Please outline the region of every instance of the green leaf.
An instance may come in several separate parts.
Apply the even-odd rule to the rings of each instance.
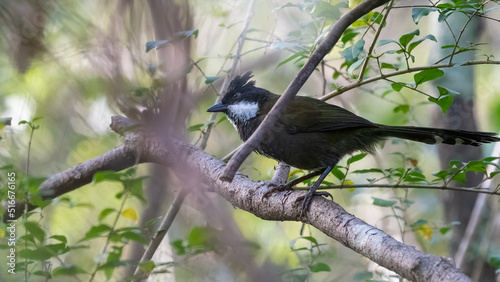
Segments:
[[[218,76],[207,76],[205,81],[205,84],[211,84],[219,78]]]
[[[336,178],[340,180],[344,180],[345,179],[345,175],[338,167],[334,167],[331,172]]]
[[[387,63],[382,63],[381,65],[381,69],[393,69],[397,71],[398,69],[399,71],[399,67],[395,65]]]
[[[72,265],[70,266],[66,265],[62,265],[62,266],[55,268],[51,273],[53,277],[62,276],[74,276],[78,274],[82,274],[86,273],[84,270],[76,266]]]
[[[81,241],[87,240],[99,237],[104,236],[104,234],[110,231],[111,231],[111,227],[107,226],[109,225],[102,224],[97,226],[92,226],[90,230],[87,232],[85,236]]]
[[[299,237],[299,239],[304,239],[308,241],[309,241],[314,244],[315,247],[318,247],[319,245],[319,244],[316,238],[315,238],[311,236],[302,236],[304,237]]]
[[[27,124],[29,123],[25,120],[21,120],[18,124],[18,125]]]
[[[413,8],[412,11],[412,18],[415,24],[418,24],[421,18],[426,16],[429,15],[430,12],[438,11],[440,9],[434,8]]]
[[[354,29],[349,28],[345,30],[342,36],[341,40],[344,44],[348,42],[354,38],[360,33]]]
[[[299,60],[305,58],[307,58],[308,57],[304,55],[307,54],[307,51],[301,51],[294,54],[288,58],[281,62],[280,62],[276,68],[276,69],[285,64],[296,58],[300,57]]]
[[[437,42],[437,39],[432,35],[430,34],[418,40],[411,43],[410,44],[408,48],[408,52],[411,53],[413,49],[417,47],[419,45],[424,41],[426,40],[430,40],[436,42]]]
[[[399,39],[399,43],[405,48],[411,41],[414,37],[420,35],[420,33],[419,29],[417,29],[409,33],[402,35]]]
[[[354,59],[358,58],[358,57],[364,49],[365,41],[364,39],[360,39],[360,40],[356,42],[353,46],[352,51],[352,56]]]
[[[348,69],[348,73],[351,77],[353,75],[353,71],[359,68],[365,59],[366,58],[363,58],[358,60],[352,64],[351,65]],[[361,73],[360,76],[362,75]]]
[[[494,267],[498,269],[500,268],[500,255],[494,255],[496,256],[491,256],[489,260],[489,263]]]
[[[94,174],[93,179],[94,184],[97,183],[104,181],[121,181],[121,176],[118,172],[114,171],[101,171]]]
[[[444,114],[445,113],[446,113],[448,109],[452,104],[454,100],[454,96],[461,94],[455,91],[444,87],[438,86],[437,85],[438,92],[439,90],[440,96],[437,98],[429,97],[428,100],[440,106]]]
[[[138,242],[145,245],[147,242],[143,235],[138,232],[127,231],[129,232],[124,232],[120,234],[123,238],[137,242]]]
[[[24,258],[38,261],[42,261],[47,260],[53,256],[53,254],[46,248],[42,247],[34,250],[30,249],[25,249],[18,251],[18,254],[20,258]]]
[[[113,208],[107,208],[103,210],[102,210],[98,216],[98,220],[99,222],[103,220],[105,217],[111,213],[117,211]]]
[[[38,223],[30,221],[26,221],[24,224],[25,227],[28,232],[35,238],[40,242],[43,243],[45,239],[45,232],[40,226]]]
[[[392,83],[391,85],[392,89],[398,92],[402,90],[403,86],[404,87],[402,83]]]
[[[353,173],[359,174],[368,173],[380,173],[384,174],[384,173],[381,169],[373,168],[371,169],[366,169],[353,171]]]
[[[188,237],[188,242],[190,246],[206,246],[211,242],[212,236],[212,229],[211,229],[207,227],[194,227],[191,231]]]
[[[443,227],[445,228],[440,228],[439,231],[442,235],[444,235],[449,232],[452,228],[450,227]]]
[[[155,266],[156,266],[154,261],[148,260],[150,261],[145,261],[140,263],[139,266],[140,270],[146,273],[150,273],[154,270]]]
[[[331,269],[328,265],[324,263],[319,262],[315,264],[309,266],[310,271],[315,273],[318,272],[330,272],[331,270]]]
[[[61,235],[54,235],[48,238],[50,238],[55,239],[53,240],[57,240],[65,244],[67,243],[67,238],[65,236]]]
[[[339,19],[341,15],[340,8],[345,8],[347,7],[345,2],[340,2],[340,3],[336,5],[332,5],[327,2],[323,1],[317,1],[315,5],[314,9],[312,9],[312,16],[316,18],[326,18],[335,21]]]
[[[398,201],[390,200],[386,200],[374,197],[372,197],[373,201],[373,203],[372,204],[377,206],[384,207],[390,207],[394,206],[397,202]]]
[[[382,39],[384,40],[380,40],[378,45],[379,47],[385,45],[386,45],[390,43],[394,43],[398,45],[399,47],[399,43],[397,41],[389,39]]]
[[[152,50],[160,47],[168,43],[170,41],[166,40],[161,40],[157,41],[152,41],[146,42],[146,53],[147,53]]]
[[[393,112],[397,113],[400,112],[404,113],[408,113],[410,108],[409,105],[400,105],[396,107],[393,110]]]
[[[359,161],[368,155],[366,154],[368,153],[361,153],[356,155],[355,155],[351,157],[347,160],[347,165],[349,165],[355,162]]]
[[[417,86],[423,83],[443,76],[445,72],[439,69],[427,69],[415,74],[414,76],[414,80]]]

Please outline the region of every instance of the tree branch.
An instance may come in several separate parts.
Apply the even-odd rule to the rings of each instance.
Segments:
[[[265,137],[268,133],[271,126],[275,123],[286,107],[295,96],[306,81],[315,69],[335,45],[340,38],[343,32],[353,23],[358,19],[370,11],[389,1],[390,0],[366,0],[354,9],[347,13],[337,21],[331,30],[310,57],[306,64],[302,68],[283,94],[276,103],[258,128],[247,141],[242,149],[237,152],[231,159],[228,164],[226,169],[220,178],[226,181],[232,181],[238,169],[243,162]]]
[[[448,259],[421,252],[396,240],[387,234],[348,213],[336,203],[320,197],[314,197],[307,217],[301,217],[300,203],[296,200],[305,193],[301,191],[287,191],[271,195],[266,201],[263,197],[270,182],[255,182],[240,173],[236,174],[232,183],[223,181],[219,177],[225,169],[225,164],[199,149],[187,143],[177,140],[166,141],[162,138],[147,135],[142,131],[128,131],[125,135],[125,144],[105,154],[60,173],[53,175],[39,187],[45,199],[53,198],[75,189],[91,181],[93,173],[102,170],[119,170],[134,165],[137,158],[139,162],[153,162],[180,169],[201,181],[198,186],[208,186],[234,206],[249,212],[263,219],[279,221],[300,221],[310,224],[334,239],[380,265],[396,272],[404,278],[414,281],[471,281],[462,273]],[[119,132],[134,125],[129,120],[123,117],[113,117],[112,128]],[[279,166],[280,176],[286,172],[286,166]]]

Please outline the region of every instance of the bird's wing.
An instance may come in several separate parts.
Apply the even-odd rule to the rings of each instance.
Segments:
[[[280,120],[285,126],[285,130],[289,133],[303,133],[322,132],[346,129],[374,127],[378,127],[377,125],[344,109],[337,106],[326,103],[313,98],[303,97],[296,97],[292,103],[287,108]]]

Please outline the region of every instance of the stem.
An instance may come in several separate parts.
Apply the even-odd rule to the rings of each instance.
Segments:
[[[358,81],[359,81],[363,80],[364,74],[366,70],[368,63],[368,62],[373,51],[376,43],[383,28],[385,22],[392,7],[394,0],[391,0],[388,4],[386,8],[386,11],[383,17],[379,27],[377,30],[374,38],[371,45],[370,45],[368,53],[361,69],[360,74]]]

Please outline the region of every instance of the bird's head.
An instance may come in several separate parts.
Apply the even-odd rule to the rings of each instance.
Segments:
[[[259,111],[262,107],[262,105],[267,99],[266,95],[267,91],[255,86],[255,81],[249,79],[253,76],[251,72],[244,73],[246,74],[236,76],[230,83],[224,96],[220,103],[214,105],[207,109],[207,112],[222,112],[226,114],[230,120],[232,122],[236,124],[244,123],[258,115]]]

